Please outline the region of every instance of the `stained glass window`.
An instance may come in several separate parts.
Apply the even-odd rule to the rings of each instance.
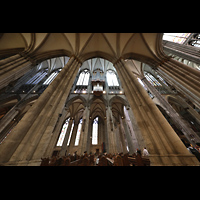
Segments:
[[[25,84],[38,84],[47,74],[47,72],[46,71],[40,72],[42,71],[39,72],[32,77],[32,78],[28,80]]]
[[[67,144],[67,146],[69,146],[72,134],[74,125],[74,121],[73,121],[70,132],[69,137]]]
[[[98,117],[96,117],[93,121],[92,136],[92,145],[97,145],[98,143]]]
[[[75,146],[78,146],[80,138],[80,136],[82,125],[82,117],[79,122],[78,128],[75,141]]]
[[[89,81],[90,74],[88,70],[84,70],[84,71],[80,73],[78,80],[76,85],[80,85],[87,86]]]
[[[34,75],[31,79],[30,79],[24,84],[30,84],[41,75],[41,72],[38,72],[38,73]]]
[[[142,86],[143,86],[146,91],[149,90],[147,88],[141,80],[142,79],[138,78],[137,79]]]
[[[165,40],[181,44],[183,44],[188,37],[189,37],[191,33],[164,33],[163,36],[163,40]]]
[[[114,71],[110,70],[108,70],[106,75],[108,86],[119,86],[119,84],[117,78],[117,77]]]
[[[161,76],[157,75],[157,76],[159,79],[160,80],[167,86],[169,85],[165,82],[165,81]]]
[[[150,74],[151,73],[145,72],[144,75],[147,80],[154,86],[162,86],[155,78],[155,77]]]
[[[149,96],[153,99],[154,97],[145,85],[140,78],[137,78],[137,79],[139,82],[147,92]]]
[[[62,128],[58,141],[56,146],[62,146],[65,136],[69,123],[70,118],[68,118],[65,122]]]
[[[196,47],[200,47],[200,40],[193,40],[189,42],[189,44]]]
[[[46,80],[43,84],[43,85],[47,85],[51,83],[56,77],[58,74],[58,72],[53,72]]]

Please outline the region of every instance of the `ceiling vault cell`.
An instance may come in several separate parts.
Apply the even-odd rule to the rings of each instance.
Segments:
[[[162,42],[162,37],[158,36],[162,33],[2,33],[0,36],[0,54],[6,51],[13,53],[20,52],[24,55],[29,56],[39,62],[42,60],[60,56],[70,56],[74,55],[80,59],[82,63],[83,62],[88,59],[98,57],[106,59],[113,63],[117,61],[121,57],[125,59],[129,58],[138,60],[145,59],[155,60],[159,60],[159,55],[160,51],[157,44]]]

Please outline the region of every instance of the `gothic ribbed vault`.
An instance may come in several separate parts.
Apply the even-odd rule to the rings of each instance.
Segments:
[[[39,61],[41,61],[53,57],[66,55],[67,56],[75,55],[80,58],[82,62],[90,58],[95,57],[102,57],[109,60],[109,61],[114,62],[120,57],[129,58],[136,58],[140,60],[143,59],[149,60],[157,58],[157,43],[161,43],[162,39],[162,34],[156,33],[0,33],[0,56],[8,56],[13,55],[17,53],[29,53],[30,57]]]

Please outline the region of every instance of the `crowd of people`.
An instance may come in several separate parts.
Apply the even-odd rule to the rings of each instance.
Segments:
[[[146,158],[147,158],[149,154],[146,148],[143,148],[143,149],[142,153],[141,150],[137,149],[135,153],[133,155],[129,155],[129,153],[123,154],[125,153],[117,153],[111,154],[106,152],[102,153],[96,153],[98,152],[93,153],[91,152],[88,154],[86,150],[81,156],[77,154],[77,151],[74,152],[73,155],[65,153],[65,156],[60,157],[59,155],[54,155],[50,158],[41,158],[42,162],[41,161],[41,166],[133,166],[135,162],[130,162],[128,161],[128,157],[136,158],[142,160],[142,156]]]
[[[200,143],[197,143],[195,147],[191,144],[187,146],[188,151],[196,156],[196,157],[199,161],[200,163]]]
[[[135,162],[131,163],[130,161],[131,160],[127,161],[128,158],[135,158],[140,159],[140,164],[145,165],[143,162],[145,158],[150,163],[149,159],[148,159],[150,154],[149,153],[146,147],[144,147],[142,151],[138,148],[135,153],[131,155],[129,153],[123,154],[125,153],[117,153],[111,154],[106,152],[96,153],[98,152],[93,153],[91,152],[88,154],[86,150],[82,155],[78,155],[76,150],[72,155],[69,152],[68,155],[66,150],[65,155],[60,157],[59,154],[55,155],[54,155],[50,158],[41,158],[42,162],[41,161],[41,166],[102,166],[101,160],[99,159],[103,158],[101,157],[106,158],[107,161],[104,161],[109,163],[108,166],[126,166],[128,165],[133,166]],[[194,147],[191,144],[187,146],[188,151],[192,154],[194,154],[199,161],[200,163],[200,143]],[[121,160],[122,164],[117,163],[121,159],[122,161]],[[138,161],[139,160],[135,161],[138,162]],[[128,164],[123,164],[126,163]],[[117,160],[118,157],[118,161]]]

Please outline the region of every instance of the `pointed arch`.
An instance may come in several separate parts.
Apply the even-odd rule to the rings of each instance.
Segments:
[[[112,103],[115,101],[119,101],[125,105],[125,106],[129,106],[129,103],[127,102],[128,101],[123,98],[119,96],[115,96],[111,98],[109,102],[109,106],[112,106]]]
[[[75,103],[79,102],[80,105],[81,103],[83,107],[86,107],[87,103],[85,98],[81,96],[76,96],[74,97],[73,97],[67,101],[67,103],[65,107],[68,109],[69,109],[70,105],[73,105],[71,104]],[[77,101],[78,100],[80,101]]]

